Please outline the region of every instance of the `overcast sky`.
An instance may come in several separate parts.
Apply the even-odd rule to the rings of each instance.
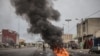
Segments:
[[[81,17],[82,18],[87,18],[88,16],[91,17],[100,17],[100,13],[99,9],[100,11],[100,0],[58,0],[54,1],[54,8],[58,10],[61,14],[60,21],[58,22],[52,22],[53,24],[63,28],[63,24],[64,26],[64,33],[67,33],[68,25],[66,21],[65,23],[65,19],[72,19],[72,20],[69,24],[69,33],[76,34],[76,25],[79,21],[80,23]],[[25,20],[21,19],[22,17],[16,15],[15,12],[14,8],[12,7],[9,0],[0,0],[0,30],[5,29],[9,29],[14,30],[20,33],[20,38],[25,39],[27,39],[27,42],[36,41],[42,39],[38,36],[40,35],[36,35],[32,36],[27,33],[28,24],[27,23]],[[97,13],[93,15],[90,15],[96,12],[99,11],[98,13]],[[80,19],[80,20],[76,20],[78,21],[74,20],[77,18]]]

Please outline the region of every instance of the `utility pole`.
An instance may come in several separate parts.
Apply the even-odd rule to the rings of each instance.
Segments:
[[[81,42],[82,46],[82,50],[83,48],[83,43],[84,39],[84,35],[83,31],[84,33],[83,28],[83,17],[81,20],[82,23],[81,24],[82,29],[81,27],[82,35],[82,44]]]
[[[67,20],[64,20],[68,22],[68,30],[67,34],[68,36],[67,37],[69,38],[69,21],[70,23],[71,19],[65,19]],[[67,47],[68,47],[68,46],[67,45]]]
[[[67,20],[64,20],[68,22],[68,30],[67,34],[69,35],[69,22],[72,20],[70,19],[65,19]]]

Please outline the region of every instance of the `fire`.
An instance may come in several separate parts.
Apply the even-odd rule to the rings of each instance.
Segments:
[[[61,49],[56,48],[55,50],[54,48],[54,54],[55,52],[56,56],[69,56],[69,54],[66,50],[65,48],[59,48]]]

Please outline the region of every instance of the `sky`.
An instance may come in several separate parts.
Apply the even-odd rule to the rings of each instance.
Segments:
[[[60,21],[56,22],[55,21],[51,21],[51,23],[58,26],[62,28],[64,27],[64,31],[65,35],[67,33],[76,34],[76,24],[80,22],[81,22],[82,17],[83,19],[91,17],[100,17],[100,5],[99,7],[100,3],[100,0],[55,0],[55,1],[53,0],[53,7],[60,12],[61,16],[60,17]],[[24,18],[20,16],[18,16],[15,14],[15,10],[10,3],[10,0],[0,0],[0,30],[5,29],[10,29],[18,32],[19,34],[20,32],[20,38],[23,39],[28,40],[25,42],[33,42],[41,40],[40,36],[38,33],[37,35],[33,34],[28,34],[27,32],[27,28],[29,27],[27,22],[21,18]],[[71,21],[69,23],[69,33],[68,30],[68,22],[64,21],[67,19],[71,19]],[[76,18],[80,20],[75,20]],[[96,12],[98,13],[95,13]]]

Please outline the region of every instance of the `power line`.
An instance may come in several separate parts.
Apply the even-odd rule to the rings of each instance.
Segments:
[[[72,27],[71,27],[69,31],[75,30],[73,28],[77,26],[75,25]]]
[[[99,10],[95,12],[86,17],[87,18],[98,13],[99,11],[100,13],[100,10]]]
[[[77,24],[73,25],[69,30],[70,31],[75,30],[72,28],[75,28]],[[81,20],[77,21],[79,22]],[[74,19],[77,20],[78,20],[78,19]],[[77,23],[77,22],[76,21],[76,23]]]
[[[86,17],[87,18],[100,12],[100,10],[99,10],[95,12]],[[69,31],[72,31],[75,26],[76,28],[76,26],[75,24],[72,28],[71,27]]]

